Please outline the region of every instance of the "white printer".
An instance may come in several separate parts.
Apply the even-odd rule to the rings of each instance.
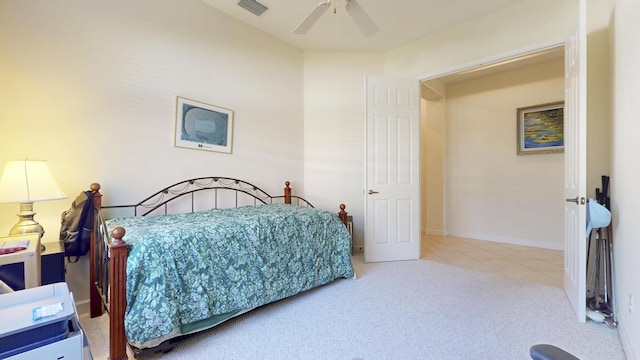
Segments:
[[[8,293],[0,295],[0,359],[17,360],[46,359],[71,360],[92,360],[91,354],[87,340],[80,326],[72,296],[69,291],[66,283],[62,282]]]

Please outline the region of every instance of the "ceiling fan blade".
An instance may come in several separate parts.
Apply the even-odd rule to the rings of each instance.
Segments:
[[[321,16],[329,8],[331,4],[330,0],[324,1],[320,3],[305,17],[299,25],[295,28],[294,33],[299,34],[305,34],[318,20]]]
[[[361,31],[365,36],[370,36],[374,34],[378,31],[378,27],[359,4],[356,0],[346,0],[346,9],[348,13],[352,18]]]

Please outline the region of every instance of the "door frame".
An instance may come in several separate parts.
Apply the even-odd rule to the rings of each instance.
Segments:
[[[419,82],[423,82],[455,74],[461,72],[468,71],[491,65],[497,64],[536,53],[560,47],[564,47],[566,39],[562,38],[552,40],[528,47],[491,56],[466,63],[452,67],[425,74],[417,77]]]

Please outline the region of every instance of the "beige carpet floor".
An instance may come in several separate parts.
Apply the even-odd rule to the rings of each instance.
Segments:
[[[172,352],[147,356],[156,359],[347,359],[530,359],[529,349],[533,344],[548,343],[561,347],[582,359],[626,359],[616,329],[595,322],[579,323],[576,318],[562,289],[425,260],[365,264],[360,254],[353,257],[358,279],[341,279],[327,285],[253,311],[216,328],[200,333],[181,343]],[[96,360],[107,359],[106,341],[108,337],[106,315],[95,320],[82,315],[81,320]]]

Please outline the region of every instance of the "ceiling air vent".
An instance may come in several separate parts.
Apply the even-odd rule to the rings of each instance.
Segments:
[[[240,0],[238,3],[239,6],[256,15],[259,16],[263,13],[268,9],[265,5],[259,3],[255,0]]]

